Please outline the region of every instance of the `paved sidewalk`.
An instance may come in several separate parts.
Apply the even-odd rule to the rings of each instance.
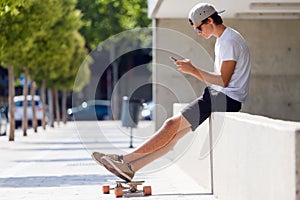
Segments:
[[[27,137],[23,137],[21,130],[16,130],[15,142],[8,142],[8,136],[0,137],[0,200],[17,200],[21,199],[40,200],[64,200],[68,199],[77,200],[90,199],[88,200],[115,199],[113,194],[105,195],[101,193],[101,184],[107,184],[109,179],[116,179],[114,176],[98,165],[92,160],[90,154],[93,151],[112,152],[120,153],[133,150],[128,148],[129,144],[129,130],[121,127],[119,122],[107,121],[104,122],[70,122],[66,125],[61,125],[55,128],[49,128],[45,131],[39,128],[39,133],[34,133],[29,129]],[[203,189],[175,164],[168,160],[161,159],[158,163],[153,164],[136,175],[135,180],[145,180],[147,185],[152,185],[153,195],[148,197],[132,197],[131,199],[195,199],[211,200],[215,199],[212,195],[204,194]],[[136,146],[144,141],[149,135],[148,131],[143,131],[144,134],[134,139],[134,146]],[[151,131],[145,124],[141,123],[145,130]]]

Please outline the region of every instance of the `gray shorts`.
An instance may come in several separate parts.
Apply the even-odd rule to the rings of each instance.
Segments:
[[[193,131],[201,124],[210,116],[212,112],[238,112],[241,108],[242,103],[229,97],[223,93],[215,90],[209,87],[206,87],[202,96],[196,99],[182,110],[181,112],[182,114],[191,125],[191,127]]]

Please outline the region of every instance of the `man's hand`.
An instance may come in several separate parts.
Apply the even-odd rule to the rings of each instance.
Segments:
[[[174,63],[178,66],[178,70],[181,72],[192,75],[194,76],[195,74],[193,73],[197,72],[197,71],[196,67],[192,64],[190,59],[186,59],[182,60],[179,60],[175,62]]]
[[[179,71],[184,73],[189,74],[204,82],[204,83],[218,85],[222,87],[227,87],[230,81],[236,65],[236,61],[223,61],[222,63],[221,70],[221,74],[218,74],[201,69],[196,67],[192,64],[190,59],[185,59],[183,60],[179,60],[174,62],[174,64],[178,66]]]

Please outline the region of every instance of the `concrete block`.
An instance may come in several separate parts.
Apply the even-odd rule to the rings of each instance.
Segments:
[[[213,150],[213,187],[215,195],[222,200],[243,199],[251,200],[262,199],[278,200],[287,199],[297,199],[299,184],[298,171],[299,167],[299,138],[300,123],[288,122],[270,119],[265,117],[251,115],[243,113],[216,113],[212,124],[213,130],[212,130],[214,138],[217,131],[221,131],[218,141]],[[218,130],[214,130],[214,124],[221,120],[223,122],[222,129]]]

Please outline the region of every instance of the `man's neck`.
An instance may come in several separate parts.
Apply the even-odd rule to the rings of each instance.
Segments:
[[[215,31],[215,35],[214,33],[215,37],[220,38],[223,33],[227,27],[223,24],[219,24],[221,25],[217,25]]]

